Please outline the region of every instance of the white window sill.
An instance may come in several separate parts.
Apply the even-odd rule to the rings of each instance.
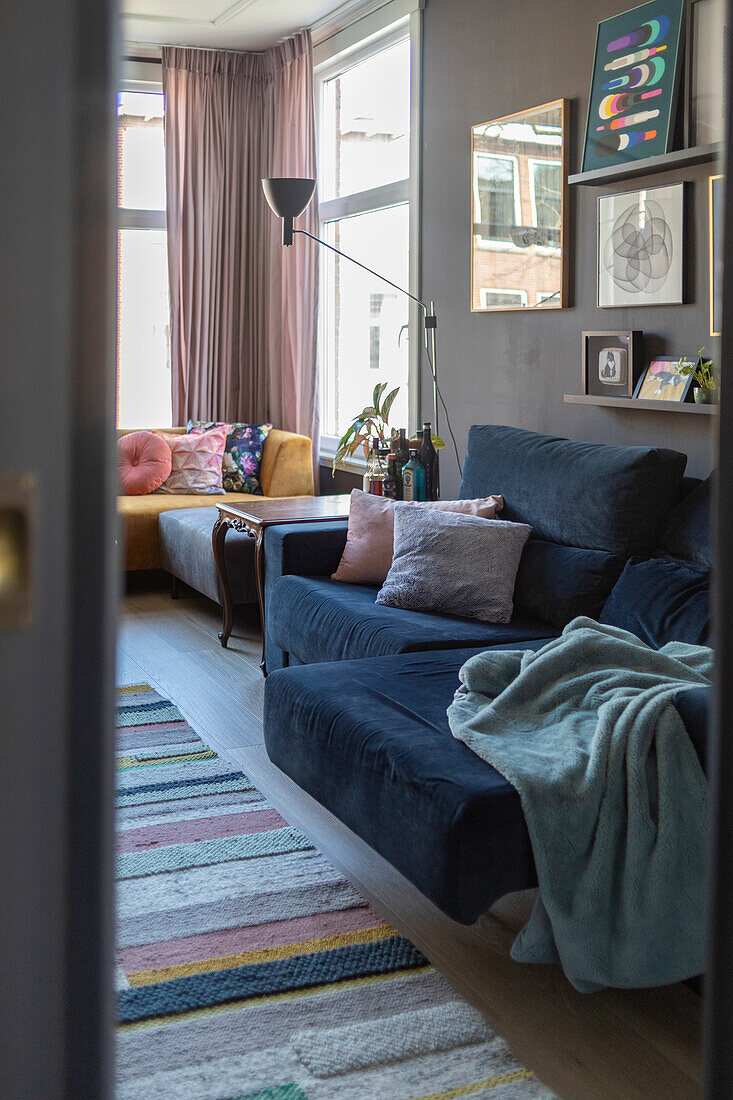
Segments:
[[[362,458],[349,458],[341,460],[337,465],[336,470],[358,475],[363,475],[366,469],[366,460]],[[333,461],[333,454],[323,453],[319,455],[319,464],[331,470]]]

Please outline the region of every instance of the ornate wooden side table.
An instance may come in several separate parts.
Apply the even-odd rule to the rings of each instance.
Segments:
[[[263,640],[261,668],[265,676],[265,565],[263,548],[264,532],[267,527],[279,524],[307,523],[348,518],[350,497],[342,495],[302,497],[264,498],[253,496],[251,502],[217,503],[219,513],[212,532],[213,549],[223,607],[223,627],[218,636],[222,646],[226,647],[232,630],[233,622],[233,609],[232,596],[224,552],[224,545],[227,532],[230,528],[245,532],[255,539],[254,565]]]

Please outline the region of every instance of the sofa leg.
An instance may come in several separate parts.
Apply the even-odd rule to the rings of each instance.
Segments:
[[[180,581],[175,575],[171,574],[171,595],[172,599],[178,599],[180,596]]]

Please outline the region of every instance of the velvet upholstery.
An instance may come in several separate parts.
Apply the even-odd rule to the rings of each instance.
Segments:
[[[707,572],[669,557],[660,556],[648,559],[633,558],[628,561],[601,614],[600,621],[632,632],[649,645],[658,648],[671,641],[679,641],[697,645],[709,645],[710,624],[709,576]]]
[[[531,524],[537,537],[576,547],[605,550],[625,557],[654,552],[666,514],[679,498],[686,457],[681,453],[660,448],[612,446],[560,439],[506,426],[485,425],[471,427],[459,496],[476,497],[500,492],[506,502],[500,518]]]
[[[553,637],[557,632],[546,623],[524,616],[516,616],[508,624],[496,624],[438,614],[384,607],[375,603],[377,588],[357,585],[344,585],[326,578],[283,576],[273,587],[267,606],[267,631],[274,644],[283,651],[294,654],[300,661],[310,663],[346,660],[423,650],[473,646],[488,646],[501,643],[510,646],[516,641]]]
[[[661,547],[668,555],[686,560],[704,567],[709,567],[712,562],[713,549],[712,544],[711,513],[713,474],[707,479],[697,484],[670,512],[663,530],[660,542]]]
[[[707,765],[707,748],[708,730],[711,701],[711,689],[707,687],[692,687],[677,693],[673,702],[683,720],[704,771]]]
[[[318,664],[271,672],[266,680],[264,721],[266,748],[271,761],[387,859],[439,907],[455,920],[471,924],[499,895],[535,885],[533,856],[518,794],[507,780],[451,736],[445,712],[458,684],[458,669],[476,650],[455,649],[449,652],[418,653],[339,664]]]
[[[176,495],[118,496],[118,513],[123,543],[124,568],[129,571],[159,569],[161,565],[158,535],[158,517],[163,511],[186,508],[210,507],[220,500],[228,502],[252,501],[251,494],[226,493],[218,495]],[[292,496],[313,495],[313,470],[310,440],[306,437],[274,428],[265,439],[260,476],[264,496]],[[168,434],[185,434],[185,427],[162,429]],[[118,439],[130,433],[123,429],[117,432]]]
[[[624,566],[624,559],[604,551],[569,547],[530,536],[521,559],[514,592],[514,611],[543,620],[560,629],[578,615],[586,615],[597,619]]]
[[[159,536],[162,567],[174,576],[215,602],[222,603],[212,548],[212,530],[219,510],[212,508],[182,509],[161,513],[159,520]],[[225,554],[234,605],[257,602],[257,594],[254,570],[254,540],[245,533],[229,530],[225,542]]]

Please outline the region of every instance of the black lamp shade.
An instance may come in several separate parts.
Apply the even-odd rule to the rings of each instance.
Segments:
[[[305,210],[315,191],[316,180],[307,178],[279,178],[262,179],[263,190],[268,203],[275,214],[282,219],[282,244],[288,246],[293,244],[293,220]]]

